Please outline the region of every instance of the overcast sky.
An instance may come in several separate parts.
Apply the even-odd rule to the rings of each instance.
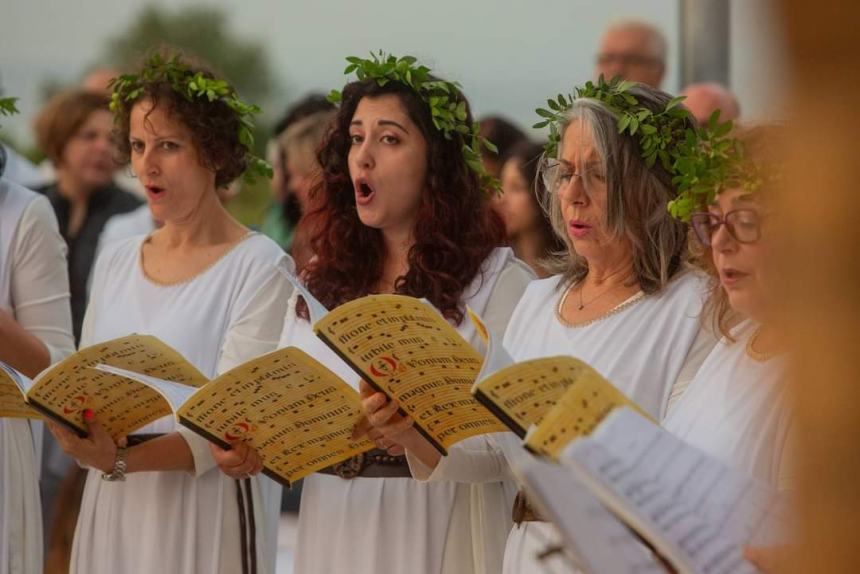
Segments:
[[[282,101],[270,102],[270,118],[308,90],[326,91],[343,84],[343,57],[381,48],[397,54],[412,53],[447,78],[460,81],[477,114],[502,112],[524,127],[534,122],[533,109],[547,98],[591,77],[595,49],[603,26],[617,18],[630,16],[648,19],[663,29],[669,41],[670,66],[663,88],[671,92],[678,89],[679,0],[424,0],[241,0],[165,0],[154,3],[171,9],[201,3],[223,8],[235,33],[260,39],[267,45],[278,83],[284,88]],[[38,100],[39,86],[49,78],[75,83],[87,67],[96,64],[107,40],[126,28],[146,3],[134,0],[3,0],[0,15],[0,80],[6,95],[20,96],[21,117],[3,120],[3,126],[20,139],[28,140],[32,116],[43,102]],[[767,36],[769,15],[754,7],[767,0],[732,0],[732,82],[748,115],[769,117],[773,115],[770,102],[773,50]]]

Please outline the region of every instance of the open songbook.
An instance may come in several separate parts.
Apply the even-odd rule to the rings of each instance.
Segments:
[[[484,360],[480,353],[458,333],[439,312],[426,301],[403,295],[373,295],[360,298],[328,311],[312,296],[296,277],[290,278],[307,303],[314,333],[361,377],[377,390],[399,403],[401,413],[411,416],[418,431],[444,455],[448,447],[471,436],[507,430],[504,426],[472,396],[471,389],[481,370]]]
[[[34,418],[39,419],[43,418],[36,409],[27,404],[26,397],[26,392],[33,385],[31,380],[0,360],[0,418]]]
[[[264,460],[266,475],[287,484],[315,471],[373,448],[370,440],[351,440],[351,432],[361,415],[359,394],[334,374],[299,349],[287,348],[257,358],[237,367],[210,381],[178,352],[153,336],[131,335],[84,348],[42,373],[32,382],[0,362],[0,415],[36,417],[43,415],[63,424],[81,436],[87,436],[82,412],[89,408],[96,413],[98,421],[115,440],[123,437],[162,417],[175,414],[182,425],[227,449],[232,442],[244,440],[256,448]]]
[[[663,562],[682,573],[719,572],[737,574],[757,572],[742,556],[744,545],[765,546],[785,542],[788,531],[788,509],[785,500],[769,486],[730,467],[686,443],[625,407],[610,414],[590,436],[576,439],[562,452],[560,466],[532,459],[514,470],[526,487],[531,501],[543,515],[557,526],[569,555],[585,572],[657,572]]]
[[[0,416],[32,416],[33,411],[63,424],[80,436],[86,436],[86,428],[83,417],[84,410],[91,409],[99,413],[100,422],[111,436],[119,438],[163,416],[170,414],[170,409],[152,389],[147,388],[110,373],[95,371],[93,367],[104,363],[198,387],[209,380],[176,351],[154,337],[143,335],[131,335],[84,348],[42,372],[32,381],[8,368],[0,369],[0,394],[3,406]]]
[[[453,444],[475,435],[510,430],[525,438],[528,449],[554,457],[573,438],[589,432],[611,409],[621,405],[639,408],[588,365],[571,357],[553,357],[515,363],[476,314],[469,310],[469,317],[488,348],[484,357],[468,342],[427,301],[400,295],[374,295],[360,298],[328,311],[312,296],[296,277],[289,277],[306,301],[314,331],[340,358],[373,387],[398,403],[402,414],[411,416],[418,431],[444,455]]]
[[[144,385],[157,392],[175,415],[181,425],[223,448],[229,448],[232,443],[243,441],[254,447],[261,457],[266,475],[288,486],[302,477],[373,448],[373,443],[366,439],[353,440],[350,435],[361,416],[360,398],[357,392],[335,374],[300,349],[287,347],[251,360],[224,373],[198,389],[170,381],[107,365],[97,366],[100,371],[120,376]]]
[[[516,363],[500,343],[484,326],[480,317],[470,311],[470,318],[484,338],[487,348],[485,362],[472,391],[476,398],[512,431],[525,441],[524,446],[534,453],[557,459],[560,452],[572,439],[587,435],[616,407],[628,406],[647,418],[649,416],[588,364],[571,356],[557,356],[528,360]]]

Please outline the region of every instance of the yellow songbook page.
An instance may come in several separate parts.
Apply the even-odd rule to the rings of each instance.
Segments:
[[[400,295],[372,295],[349,302],[329,312],[313,326],[316,334],[371,385],[399,403],[401,411],[415,420],[416,427],[441,453],[446,454],[448,447],[471,436],[506,430],[504,426],[470,394],[470,390],[483,364],[483,357],[430,305],[416,298]]]
[[[98,420],[111,436],[117,439],[171,413],[170,407],[158,393],[137,383],[111,373],[95,370],[96,365],[105,364],[196,387],[208,382],[207,378],[179,353],[155,337],[146,335],[129,335],[85,348],[70,356],[38,376],[27,394],[27,402],[42,413],[69,426],[82,437],[86,434],[82,411],[89,409],[95,411]]]
[[[627,406],[652,421],[650,416],[590,366],[576,358],[568,357],[565,359],[578,367],[576,378],[571,382],[556,403],[543,417],[536,427],[532,427],[526,436],[525,445],[529,450],[556,460],[563,449],[573,439],[590,434],[597,426],[614,408]]]
[[[31,418],[42,419],[41,415],[35,410],[27,404],[25,394],[27,385],[22,375],[4,363],[0,362],[0,418]]]
[[[473,391],[477,399],[489,409],[513,431],[523,439],[529,428],[540,423],[544,417],[555,405],[564,393],[566,389],[575,383],[580,383],[596,373],[587,364],[567,356],[557,356],[524,361],[504,368],[477,382]]]
[[[180,423],[225,448],[238,441],[244,441],[254,447],[260,455],[267,475],[287,485],[311,473],[373,448],[374,444],[365,438],[357,440],[350,439],[353,428],[362,416],[359,395],[355,390],[324,366],[299,349],[287,347],[247,362],[221,375],[193,394],[176,412]]]

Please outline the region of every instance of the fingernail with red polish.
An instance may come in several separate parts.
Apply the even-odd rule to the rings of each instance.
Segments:
[[[85,409],[83,412],[84,419],[88,421],[92,420],[94,417],[94,413],[92,409]]]

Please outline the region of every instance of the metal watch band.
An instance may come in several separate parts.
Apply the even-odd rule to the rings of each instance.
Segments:
[[[117,447],[116,456],[113,469],[110,474],[102,473],[101,479],[107,481],[125,481],[125,476],[127,465],[126,460],[127,452],[127,448]]]

